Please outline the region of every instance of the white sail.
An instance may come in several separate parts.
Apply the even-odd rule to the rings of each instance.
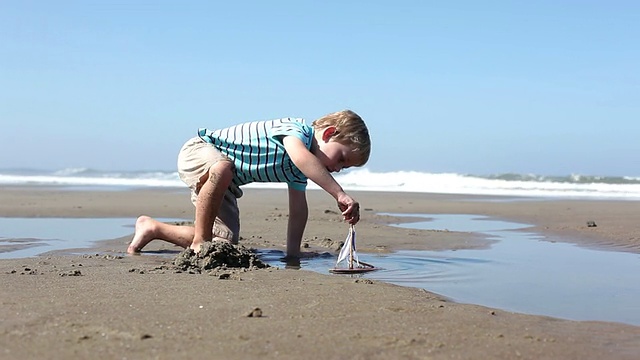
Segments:
[[[351,225],[346,239],[345,240],[339,253],[335,268],[329,269],[330,272],[340,274],[352,274],[368,272],[379,269],[372,265],[359,261],[356,251],[356,234],[354,225]],[[339,268],[339,263],[345,261],[348,266]]]
[[[349,230],[348,234],[338,256],[338,259],[336,263],[336,266],[341,262],[345,260],[350,263],[351,259],[348,258],[351,256],[357,260],[357,256],[355,252],[356,247],[355,246],[355,229],[353,225],[352,225]]]
[[[356,251],[356,235],[355,228],[352,224],[350,229],[352,240],[351,239],[352,244],[352,261],[355,261],[359,267],[360,265],[360,264]]]

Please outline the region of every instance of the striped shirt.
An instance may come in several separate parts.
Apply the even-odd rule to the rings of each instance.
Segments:
[[[235,174],[233,183],[239,186],[253,182],[284,182],[294,189],[304,191],[307,185],[307,177],[295,166],[286,152],[282,141],[285,136],[294,136],[302,141],[310,151],[313,137],[313,127],[305,124],[303,119],[297,118],[285,118],[273,120],[252,122],[240,124],[227,128],[217,130],[199,129],[198,134],[203,140],[214,145],[221,152],[235,163]]]

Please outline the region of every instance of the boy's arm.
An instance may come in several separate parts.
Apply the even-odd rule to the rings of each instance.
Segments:
[[[301,140],[293,136],[285,136],[282,141],[286,151],[293,162],[306,176],[336,199],[344,217],[349,223],[354,224],[359,221],[359,203],[349,196],[336,181],[330,173],[316,156],[309,151]]]
[[[286,151],[293,162],[304,174],[332,196],[337,199],[341,193],[344,193],[342,187],[338,184],[330,173],[316,156],[308,150],[304,143],[299,139],[293,136],[285,136],[282,141]]]
[[[308,207],[305,192],[288,188],[289,200],[289,213],[287,233],[287,257],[300,257],[300,247],[308,216]]]

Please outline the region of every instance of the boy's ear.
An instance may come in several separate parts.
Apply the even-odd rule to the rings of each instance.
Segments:
[[[335,126],[329,126],[323,130],[322,136],[322,140],[326,142],[328,142],[332,136],[336,134],[337,130]]]

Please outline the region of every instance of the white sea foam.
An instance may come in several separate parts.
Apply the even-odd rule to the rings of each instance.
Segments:
[[[545,197],[614,199],[640,200],[640,177],[618,177],[586,176],[574,174],[560,177],[553,177],[528,174],[505,174],[489,176],[474,176],[451,173],[430,173],[410,171],[384,172],[374,172],[365,168],[334,175],[339,183],[348,190],[435,193]],[[159,171],[112,172],[81,168],[53,171],[21,170],[0,170],[0,185],[53,186],[129,187],[184,187],[176,172]],[[271,184],[255,183],[246,186],[257,188],[284,188],[285,184]],[[318,189],[317,185],[310,183],[309,188]]]
[[[338,181],[346,188],[375,191],[426,192],[431,193],[454,194],[501,195],[516,196],[561,197],[616,198],[623,199],[640,199],[640,184],[579,183],[575,182],[506,180],[490,178],[486,178],[449,173],[395,172],[377,173],[371,172],[366,169],[361,169],[337,176]]]
[[[90,170],[87,168],[66,168],[64,169],[53,172],[54,177],[55,176],[71,176],[81,174],[86,172]]]

